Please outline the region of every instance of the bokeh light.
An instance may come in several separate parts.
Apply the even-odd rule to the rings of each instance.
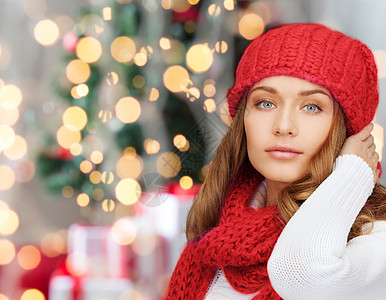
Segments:
[[[112,18],[112,12],[111,7],[104,7],[102,10],[103,19],[106,21],[110,21]]]
[[[119,81],[119,77],[117,73],[112,71],[113,72],[108,72],[106,77],[106,81],[108,85],[116,85]]]
[[[206,99],[204,102],[204,108],[203,106],[204,110],[205,110],[209,113],[213,113],[216,109],[216,104],[214,100],[215,99]]]
[[[61,126],[57,132],[57,140],[59,145],[66,149],[70,149],[72,145],[80,142],[81,138],[81,133],[78,131],[74,131],[69,129],[65,126]]]
[[[66,245],[65,241],[62,236],[58,233],[47,233],[42,239],[40,245],[41,245],[41,249],[44,254],[49,257],[55,257],[61,254],[66,252]]]
[[[235,10],[234,9],[234,4],[235,4],[234,0],[224,0],[224,8],[229,11]]]
[[[54,21],[47,19],[43,20],[42,20],[37,23],[34,29],[34,36],[37,42],[41,44],[43,46],[52,46],[58,41],[59,37],[59,29],[57,25]]]
[[[116,165],[116,169],[117,175],[121,178],[138,178],[142,171],[143,167],[143,163],[141,157],[135,154],[125,154],[117,161]]]
[[[90,173],[90,177],[89,177],[91,182],[94,184],[99,184],[101,181],[101,173],[99,171],[95,170]]]
[[[1,248],[0,255],[0,265],[4,265],[8,264],[14,259],[15,255],[15,248],[14,244],[10,241],[6,239],[0,239],[0,250]]]
[[[122,204],[129,205],[136,203],[141,195],[141,187],[139,183],[135,180],[131,178],[127,178],[120,181],[119,181],[117,185],[116,184],[115,193],[116,197]]]
[[[120,36],[122,37],[117,37],[112,43],[110,48],[112,57],[117,61],[121,63],[123,63],[128,62],[132,60],[136,52],[136,46],[133,40],[130,38],[126,36]]]
[[[191,188],[193,185],[193,181],[191,177],[189,176],[184,176],[180,178],[179,183],[180,187],[186,190]]]
[[[40,291],[36,289],[29,289],[24,292],[23,293],[20,299],[21,300],[44,300],[46,299],[43,293]]]
[[[167,178],[171,178],[175,176],[180,172],[181,168],[181,163],[180,159],[175,153],[171,152],[164,152],[158,157],[157,162],[157,169],[160,174],[164,177]]]
[[[4,150],[4,154],[8,159],[13,160],[18,160],[22,158],[26,155],[27,149],[27,143],[24,138],[16,134],[13,144],[8,148]]]
[[[136,236],[137,233],[135,224],[131,221],[128,219],[124,218],[118,220],[113,224],[112,229],[112,236],[113,238],[118,244],[123,245],[127,245],[131,244],[134,240]]]
[[[15,181],[15,174],[14,172],[9,166],[5,165],[0,165],[0,179],[1,177],[0,184],[0,191],[9,190],[13,185]]]
[[[144,144],[144,148],[147,154],[154,154],[159,152],[160,148],[160,144],[157,140],[149,139],[145,139]]]
[[[83,129],[86,125],[88,120],[86,111],[82,108],[77,106],[72,106],[68,108],[67,108],[63,114],[63,118],[62,116],[64,126],[71,131],[79,131]]]
[[[147,230],[143,229],[139,229],[136,237],[132,244],[132,248],[134,252],[138,255],[142,256],[146,256],[148,255],[155,250],[156,244],[156,239],[155,235]]]
[[[18,120],[19,118],[19,110],[18,108],[6,109],[1,105],[0,106],[0,124],[5,125],[11,126],[15,124]]]
[[[91,172],[91,171],[93,167],[92,163],[90,162],[91,161],[85,160],[80,163],[80,170],[81,172],[86,174]]]
[[[19,217],[16,213],[16,212],[10,209],[3,209],[1,210],[0,211],[0,234],[7,236],[11,235],[15,233],[19,226]]]
[[[77,204],[81,207],[85,207],[89,204],[90,200],[90,198],[86,193],[82,193],[78,195],[76,200]]]
[[[212,16],[217,16],[221,13],[221,9],[220,6],[219,6],[215,4],[211,4],[210,6],[209,4],[208,10],[208,14]]]
[[[212,52],[208,47],[207,45],[201,44],[196,44],[198,45],[193,45],[188,51],[186,55],[186,59],[187,65],[191,71],[195,72],[196,73],[201,73],[206,71],[212,66],[213,62],[213,56]]]
[[[112,172],[104,171],[101,176],[101,179],[102,183],[107,184],[112,184],[114,180],[114,173]]]
[[[76,60],[73,60],[67,65],[66,70],[66,75],[67,77],[72,83],[77,84],[83,83],[88,80],[89,76],[90,76],[91,72],[89,65],[83,61],[78,59],[74,59]]]
[[[0,90],[0,104],[3,108],[8,109],[13,109],[18,107],[22,101],[22,93],[20,89],[20,88],[15,85],[9,84],[11,85],[4,85]]]
[[[264,31],[264,22],[262,18],[258,15],[253,13],[247,13],[242,16],[239,22],[239,32],[241,36],[248,40],[252,40],[263,33]]]
[[[0,125],[0,151],[3,150],[4,150],[10,147],[14,144],[15,140],[15,133],[13,129],[10,126],[6,125]]]
[[[174,93],[185,91],[190,82],[190,78],[189,74],[187,70],[181,66],[172,66],[170,67],[164,72],[163,79],[165,87],[172,92],[176,92]]]
[[[101,205],[103,210],[103,211],[108,212],[112,212],[115,208],[115,202],[111,199],[107,199],[103,200],[103,201]]]
[[[151,90],[149,96],[149,101],[153,101],[151,102],[158,100],[159,96],[159,91],[155,88],[151,88]]]
[[[9,300],[9,298],[5,295],[1,293],[0,294],[0,300]]]
[[[77,45],[76,48],[76,53],[77,57],[87,63],[94,63],[99,60],[102,54],[102,46],[100,42],[96,39],[92,37],[84,37],[79,40]]]
[[[218,41],[217,43],[216,41],[215,48],[216,52],[221,53],[226,53],[228,49],[228,44],[224,41]]]
[[[124,97],[119,100],[116,105],[115,108],[116,115],[118,119],[124,123],[132,123],[136,121],[139,117],[141,113],[141,107],[139,101],[132,97]]]
[[[36,268],[39,264],[41,260],[41,256],[40,252],[36,247],[31,245],[26,245],[28,246],[23,246],[19,251],[17,255],[18,264],[24,269],[26,270],[30,270]]]

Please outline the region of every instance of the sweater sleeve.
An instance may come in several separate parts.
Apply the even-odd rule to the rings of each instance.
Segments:
[[[365,299],[377,300],[386,299],[386,221],[377,221],[371,233],[353,239],[347,244],[347,237],[356,217],[372,192],[374,185],[372,171],[366,162],[357,156],[353,155],[343,155],[336,160],[333,172],[314,192],[304,203],[287,224],[277,242],[268,263],[268,271],[271,282],[277,293],[285,300],[320,299],[354,300]]]

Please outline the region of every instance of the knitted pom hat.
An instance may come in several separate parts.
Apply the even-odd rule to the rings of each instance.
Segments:
[[[347,134],[352,135],[364,128],[374,117],[379,100],[377,76],[377,69],[372,52],[366,45],[341,33],[319,24],[287,24],[271,30],[252,41],[246,49],[237,68],[234,86],[228,90],[227,95],[229,110],[232,120],[235,115],[242,98],[246,96],[252,86],[263,78],[280,75],[296,77],[324,87],[329,91],[342,108],[346,119]]]

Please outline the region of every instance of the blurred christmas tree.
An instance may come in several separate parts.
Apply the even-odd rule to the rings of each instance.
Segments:
[[[67,198],[76,197],[79,206],[84,207],[100,203],[105,211],[112,211],[118,201],[126,205],[134,204],[143,192],[152,189],[161,189],[170,181],[179,182],[179,188],[190,189],[194,185],[203,181],[210,158],[222,135],[229,120],[225,103],[225,88],[232,84],[235,61],[248,41],[262,32],[267,21],[262,19],[255,10],[263,11],[261,7],[254,7],[247,1],[240,4],[243,13],[241,18],[232,13],[235,9],[233,0],[217,1],[212,4],[197,0],[130,1],[126,0],[89,0],[89,4],[80,9],[80,16],[72,31],[63,36],[62,43],[65,51],[63,69],[54,81],[55,90],[67,103],[62,115],[62,124],[55,136],[48,136],[38,160],[38,171],[48,189]],[[229,52],[229,41],[237,44]],[[257,22],[252,28],[249,22]],[[224,26],[228,17],[228,28]]]

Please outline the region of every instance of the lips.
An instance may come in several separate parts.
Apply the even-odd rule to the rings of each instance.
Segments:
[[[280,145],[276,145],[274,146],[269,148],[265,150],[272,158],[284,160],[290,160],[295,158],[303,153],[303,152],[300,151],[294,148],[289,146]]]

